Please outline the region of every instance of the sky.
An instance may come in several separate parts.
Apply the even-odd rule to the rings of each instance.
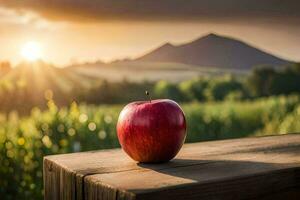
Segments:
[[[33,41],[39,44],[42,59],[60,66],[64,66],[72,63],[102,60],[108,62],[116,59],[135,58],[167,42],[175,44],[185,43],[212,32],[218,34],[237,38],[279,57],[296,61],[300,61],[300,0],[228,0],[224,1],[214,0],[162,0],[158,1],[148,0],[95,0],[91,1],[81,0],[0,0],[0,60],[8,60],[15,64],[23,60],[21,53],[28,42]]]

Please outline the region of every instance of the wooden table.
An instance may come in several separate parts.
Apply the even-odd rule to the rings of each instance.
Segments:
[[[44,176],[45,200],[66,199],[103,199],[107,200],[130,199],[147,199],[151,200],[160,199],[185,200],[192,199],[272,199],[300,199],[300,134],[290,134],[290,135],[215,141],[189,144],[185,144],[176,158],[170,162],[161,164],[140,164],[133,161],[120,149],[96,151],[48,156],[44,158]]]

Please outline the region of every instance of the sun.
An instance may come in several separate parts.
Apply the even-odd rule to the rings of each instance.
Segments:
[[[23,47],[22,46],[21,51],[20,53],[22,57],[26,60],[31,61],[35,61],[41,58],[42,57],[41,44],[35,41],[30,41],[26,43],[25,43]]]

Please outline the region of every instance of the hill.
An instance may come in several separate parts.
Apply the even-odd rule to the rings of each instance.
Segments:
[[[149,62],[165,62],[182,63],[190,65],[205,66],[221,68],[228,68],[244,70],[248,70],[257,65],[264,65],[281,66],[291,63],[289,61],[282,59],[256,48],[244,42],[235,39],[214,34],[209,34],[205,36],[188,43],[180,45],[175,45],[167,43],[152,51],[134,60],[136,61]]]

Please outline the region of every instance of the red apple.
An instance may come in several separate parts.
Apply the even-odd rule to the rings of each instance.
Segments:
[[[186,120],[183,111],[177,103],[171,100],[165,99],[158,100],[133,102],[124,107],[119,116],[117,127],[118,139],[124,151],[133,159],[137,161],[146,163],[151,162],[163,162],[168,161],[175,157],[183,144],[186,136]]]

